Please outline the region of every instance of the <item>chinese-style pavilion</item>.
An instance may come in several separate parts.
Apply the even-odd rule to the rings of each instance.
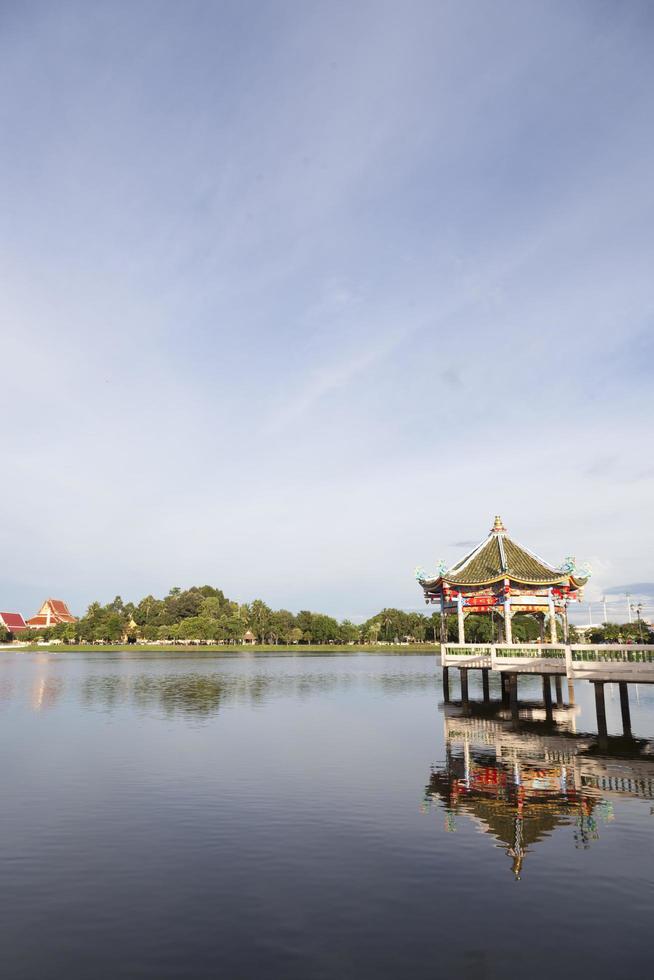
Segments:
[[[500,612],[505,642],[512,643],[511,618],[517,613],[540,614],[549,619],[551,643],[557,643],[556,615],[561,614],[567,639],[567,603],[582,599],[582,589],[588,579],[576,573],[574,559],[568,558],[560,568],[555,568],[510,538],[500,517],[496,515],[493,527],[487,537],[467,555],[448,569],[442,562],[436,577],[429,578],[419,569],[417,576],[427,603],[439,603],[441,608],[441,641],[446,642],[445,616],[450,612],[458,615],[458,638],[460,643],[465,643],[465,617],[472,613]]]

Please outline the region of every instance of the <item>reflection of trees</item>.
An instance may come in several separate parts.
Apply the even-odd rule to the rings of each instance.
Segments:
[[[170,714],[178,712],[208,716],[217,712],[221,706],[231,703],[259,705],[274,698],[284,697],[299,701],[326,694],[346,691],[359,684],[380,687],[384,693],[407,693],[419,690],[436,690],[437,682],[434,674],[388,673],[379,676],[373,672],[359,671],[332,673],[305,672],[280,674],[273,668],[269,674],[258,669],[256,673],[239,675],[228,671],[176,672],[159,673],[155,670],[133,674],[114,673],[87,676],[81,683],[80,701],[86,707],[100,706],[110,711],[127,702],[147,710],[158,709]]]
[[[318,695],[346,689],[353,685],[358,679],[356,674],[344,675],[306,673],[294,675],[255,674],[244,676],[231,675],[227,673],[175,673],[159,674],[151,672],[132,675],[112,674],[88,677],[82,682],[80,696],[82,705],[89,708],[97,706],[112,710],[123,704],[132,704],[144,710],[159,709],[170,715],[176,712],[206,716],[215,714],[221,706],[231,703],[258,705],[277,697],[287,697],[300,701]]]
[[[439,687],[439,682],[434,672],[426,672],[419,674],[415,673],[373,674],[368,678],[370,682],[381,687],[384,693],[409,693],[417,691],[436,691]]]
[[[169,675],[161,678],[145,675],[137,676],[131,692],[134,701],[140,708],[148,708],[155,705],[163,709],[166,714],[171,715],[178,711],[206,716],[214,714],[218,711],[223,695],[223,686],[216,676],[209,676],[197,674]]]

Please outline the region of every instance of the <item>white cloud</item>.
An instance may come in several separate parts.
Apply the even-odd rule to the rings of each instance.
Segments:
[[[645,365],[652,312],[652,71],[647,31],[634,14],[555,4],[545,9],[449,4],[277,5],[275,17],[261,7],[255,18],[215,7],[195,20],[170,5],[105,8],[92,16],[82,4],[15,13],[0,53],[5,150],[0,162],[0,250],[3,442],[8,473],[0,491],[6,521],[7,599],[19,605],[31,582],[46,582],[76,603],[210,579],[245,599],[257,593],[277,603],[363,615],[382,604],[415,605],[412,569],[444,555],[449,542],[480,537],[498,510],[519,539],[554,561],[571,551],[597,565],[596,588],[651,578],[649,528],[651,396]]]

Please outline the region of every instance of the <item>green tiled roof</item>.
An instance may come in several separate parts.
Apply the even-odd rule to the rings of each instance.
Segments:
[[[586,580],[574,579],[565,572],[556,569],[544,562],[509,538],[500,519],[496,517],[495,526],[489,535],[480,545],[449,569],[443,572],[440,578],[444,583],[469,586],[486,584],[506,578],[526,584],[541,585],[553,585],[570,582],[579,587]]]

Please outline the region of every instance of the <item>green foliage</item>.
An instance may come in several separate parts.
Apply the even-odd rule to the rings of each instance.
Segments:
[[[654,632],[641,620],[631,623],[616,624],[612,623],[606,623],[586,632],[586,640],[592,643],[607,643],[612,644],[625,643],[650,644],[654,643]]]
[[[206,585],[187,589],[173,587],[163,599],[149,594],[136,603],[124,602],[119,595],[106,605],[94,602],[77,622],[31,632],[24,637],[31,640],[42,639],[81,644],[117,644],[138,640],[154,643],[194,643],[237,644],[242,642],[245,632],[250,630],[260,645],[309,644],[343,646],[360,643],[438,642],[440,638],[440,614],[435,613],[428,617],[420,613],[387,608],[360,626],[346,620],[340,622],[325,614],[303,610],[296,614],[285,609],[273,610],[261,599],[255,599],[248,605],[241,605],[228,599],[221,590]],[[457,624],[456,616],[447,616],[448,637],[456,639]]]

